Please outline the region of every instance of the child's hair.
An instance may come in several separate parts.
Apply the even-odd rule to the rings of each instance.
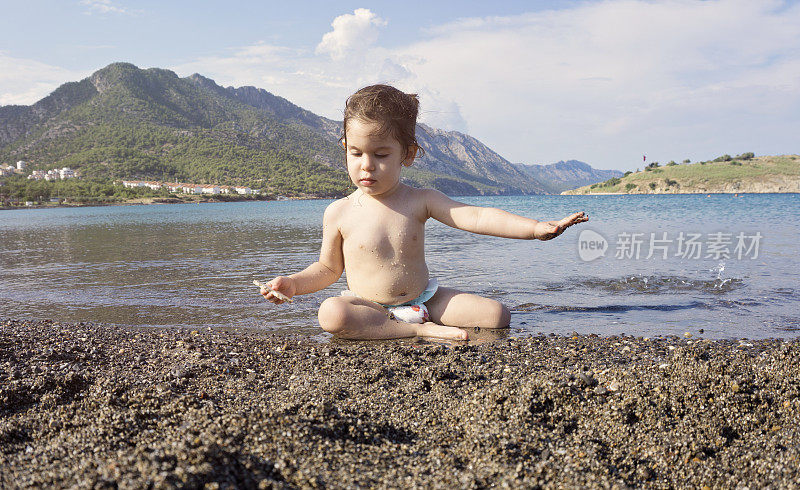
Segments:
[[[417,94],[407,94],[391,86],[379,84],[365,87],[357,91],[347,99],[344,115],[343,128],[343,134],[340,140],[346,145],[346,134],[348,121],[355,118],[380,124],[380,128],[377,133],[381,135],[389,133],[400,142],[401,146],[405,149],[412,147],[416,148],[419,157],[423,155],[424,151],[417,142],[415,131],[419,105]]]

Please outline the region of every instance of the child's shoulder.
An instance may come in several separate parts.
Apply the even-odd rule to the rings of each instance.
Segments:
[[[418,188],[414,190],[419,194],[419,195],[427,197],[442,194],[441,192],[433,188]]]
[[[415,199],[426,204],[426,205],[432,202],[435,202],[441,198],[446,197],[445,194],[438,190],[431,188],[419,188],[414,190],[415,194],[414,195]]]
[[[347,204],[352,195],[346,197],[338,199],[334,201],[327,205],[325,213],[340,212]]]
[[[324,214],[327,219],[333,219],[341,217],[351,205],[355,195],[359,191],[357,191],[347,196],[339,199],[332,202],[327,206]]]

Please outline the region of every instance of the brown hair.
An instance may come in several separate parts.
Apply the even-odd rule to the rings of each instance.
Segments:
[[[340,139],[346,146],[346,134],[348,121],[354,118],[381,124],[377,134],[391,134],[407,152],[408,147],[415,147],[419,156],[424,155],[424,151],[417,142],[415,131],[419,105],[417,94],[407,94],[391,86],[379,84],[365,87],[357,91],[347,99],[344,115],[343,128],[343,133]]]

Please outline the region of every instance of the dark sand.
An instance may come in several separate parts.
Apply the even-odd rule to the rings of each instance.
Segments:
[[[450,346],[403,341],[379,343],[294,340],[245,331],[131,330],[87,324],[71,325],[46,322],[1,321],[0,330],[0,487],[123,487],[127,488],[210,487],[559,487],[797,487],[800,473],[800,342],[776,340],[743,342],[677,338],[657,339],[541,336],[523,339],[504,339],[481,345]]]

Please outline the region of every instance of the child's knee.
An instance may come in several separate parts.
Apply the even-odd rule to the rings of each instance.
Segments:
[[[494,300],[490,300],[487,311],[485,328],[500,328],[509,327],[511,316],[510,310],[506,306],[499,302]]]
[[[332,297],[323,301],[318,312],[318,319],[321,327],[327,332],[333,334],[340,334],[346,329],[347,319],[347,306],[341,298],[337,297]]]

